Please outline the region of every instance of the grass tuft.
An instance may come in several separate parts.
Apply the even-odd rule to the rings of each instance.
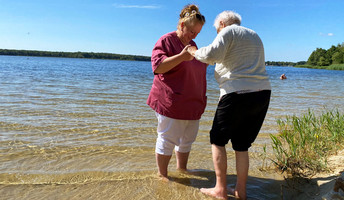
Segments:
[[[319,172],[327,170],[327,160],[329,156],[333,154],[338,150],[344,148],[344,115],[337,110],[335,111],[325,111],[320,116],[316,116],[310,109],[306,114],[300,117],[292,116],[288,116],[283,120],[279,119],[277,122],[279,126],[279,134],[275,135],[271,134],[273,153],[275,158],[271,160],[279,169],[290,174],[295,177],[310,177]]]

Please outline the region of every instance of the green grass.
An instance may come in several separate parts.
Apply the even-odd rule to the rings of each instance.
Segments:
[[[328,66],[327,70],[328,69],[335,70],[344,70],[344,64],[335,64]]]
[[[319,172],[327,170],[327,160],[329,156],[333,154],[338,150],[344,148],[344,115],[338,111],[325,111],[319,116],[315,116],[314,112],[309,110],[308,113],[300,117],[292,116],[288,116],[283,120],[279,119],[277,122],[279,126],[279,134],[275,135],[271,134],[273,153],[275,157],[271,160],[281,171],[290,173],[294,177],[309,177]]]
[[[320,66],[304,65],[297,65],[293,67],[301,68],[304,68],[319,69],[336,70],[344,70],[344,64],[333,64],[329,66]]]

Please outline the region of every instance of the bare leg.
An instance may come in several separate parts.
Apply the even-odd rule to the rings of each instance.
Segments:
[[[237,151],[235,151],[236,159],[236,163],[237,179],[235,191],[235,196],[236,198],[245,200],[247,198],[246,193],[246,185],[248,177],[249,163],[249,158],[248,151],[241,152]]]
[[[184,153],[176,151],[175,150],[177,162],[177,169],[179,170],[186,171],[187,169],[187,165],[188,159],[190,152]]]
[[[169,155],[169,156],[156,153],[156,161],[158,168],[158,175],[165,179],[169,178],[168,177],[167,174],[168,176],[168,165],[170,160],[172,156],[173,155]]]
[[[222,199],[227,199],[227,180],[226,182],[227,174],[227,156],[225,147],[219,146],[213,144],[212,146],[212,150],[213,160],[216,176],[216,184],[214,188],[210,188],[206,189],[205,188],[201,188],[201,192],[210,196]]]

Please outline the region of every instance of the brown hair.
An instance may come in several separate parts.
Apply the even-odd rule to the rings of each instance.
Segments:
[[[197,22],[203,25],[204,25],[205,21],[205,17],[199,12],[199,7],[193,4],[187,4],[182,10],[180,14],[180,16],[178,26],[178,28],[183,21],[185,25],[188,26],[192,25]]]

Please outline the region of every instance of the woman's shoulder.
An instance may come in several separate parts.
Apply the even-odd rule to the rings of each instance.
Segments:
[[[191,40],[190,43],[190,45],[195,46],[197,47],[196,42],[193,40]]]
[[[227,26],[222,29],[220,33],[222,32],[224,34],[232,34],[236,32],[237,31],[239,31],[245,29],[245,27],[235,24],[233,24],[228,26]]]
[[[247,27],[242,26],[238,25],[231,25],[233,26],[228,26],[232,28],[230,29],[238,32],[246,32],[251,34],[255,33],[255,31]]]
[[[177,37],[177,35],[175,31],[167,33],[160,37],[160,40],[165,40],[168,39],[166,40],[171,39]]]
[[[244,36],[254,36],[258,34],[253,30],[249,28],[242,26],[234,24],[235,25],[231,25],[224,28],[222,32],[222,36],[225,37],[229,37],[229,34],[232,37],[237,38],[235,37],[240,36],[240,38]]]
[[[175,30],[174,32],[170,32],[165,34],[161,36],[155,45],[156,46],[163,46],[167,45],[168,46],[172,45],[176,42],[176,38],[177,36]]]

